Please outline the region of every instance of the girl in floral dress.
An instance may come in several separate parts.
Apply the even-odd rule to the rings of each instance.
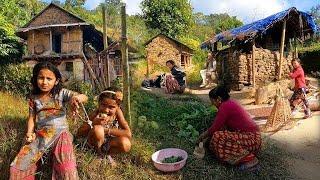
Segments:
[[[29,101],[29,115],[27,125],[26,139],[27,143],[23,146],[11,164],[10,171],[10,179],[35,179],[37,168],[37,163],[44,153],[50,150],[53,156],[52,175],[52,179],[78,179],[78,175],[76,167],[76,162],[72,142],[72,136],[68,130],[68,126],[66,118],[66,104],[70,103],[75,111],[78,106],[78,103],[87,102],[87,96],[82,94],[78,94],[69,90],[62,88],[61,75],[58,69],[54,65],[49,62],[42,62],[34,66],[33,75],[31,82],[33,87]]]

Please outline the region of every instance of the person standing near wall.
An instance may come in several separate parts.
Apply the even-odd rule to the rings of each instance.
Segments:
[[[209,51],[208,56],[206,61],[206,65],[205,69],[201,70],[200,69],[200,73],[202,80],[202,85],[201,83],[200,88],[204,87],[208,85],[208,81],[210,80],[211,81],[213,80],[212,76],[213,72],[214,74],[216,70],[216,61],[211,51],[210,53]]]

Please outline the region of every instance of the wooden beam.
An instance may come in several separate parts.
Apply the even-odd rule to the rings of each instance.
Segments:
[[[32,55],[36,54],[35,53],[35,32],[33,29],[32,34],[32,45],[33,43],[32,50]]]
[[[66,52],[69,53],[69,49],[70,37],[70,30],[71,29],[67,28],[67,39]]]
[[[255,40],[253,40],[252,49],[252,83],[254,88],[256,84],[255,79],[256,79],[255,76],[256,72],[255,63],[255,55],[256,57],[255,48],[256,50],[255,44]]]
[[[282,79],[281,78],[282,70],[282,62],[284,50],[285,37],[286,31],[286,19],[283,23],[282,32],[281,38],[280,51],[279,67],[278,70],[279,68],[278,73],[279,73],[278,76],[278,80]]]
[[[50,47],[49,48],[51,49],[49,49],[52,53],[53,49],[52,46],[53,48],[52,42],[53,44],[52,39],[52,31],[50,28],[49,39],[50,43],[49,41]]]
[[[131,122],[130,97],[130,89],[129,72],[128,55],[127,36],[126,16],[126,6],[124,3],[121,7],[121,29],[122,33],[121,40],[121,53],[122,57],[123,77],[123,84],[124,110],[124,114],[127,121],[129,121],[130,126],[131,126]]]

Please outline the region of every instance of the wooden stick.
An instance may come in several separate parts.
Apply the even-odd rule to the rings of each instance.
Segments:
[[[131,127],[130,99],[130,92],[129,73],[128,54],[127,40],[127,36],[126,17],[126,5],[124,4],[121,8],[121,26],[122,32],[121,51],[122,57],[123,77],[123,83],[124,103],[124,112],[126,120],[128,120]]]
[[[35,53],[34,48],[35,50],[35,34],[33,29],[32,34],[32,38],[33,40],[32,45],[33,43],[32,50],[32,55],[36,54]]]
[[[286,19],[283,23],[282,32],[281,40],[280,49],[280,56],[279,65],[278,80],[282,79],[281,78],[282,68],[282,62],[284,50],[284,45],[286,30]]]
[[[82,50],[82,54],[83,58],[81,58],[86,67],[88,71],[90,76],[93,83],[94,85],[95,83],[98,88],[99,92],[102,92],[103,90],[103,89],[100,83],[94,73],[89,63],[88,62],[86,57],[83,51]]]
[[[103,26],[103,37],[104,49],[105,51],[108,47],[107,34],[107,27],[106,10],[106,4],[102,6],[102,10]],[[110,85],[110,81],[109,64],[109,51],[107,51],[105,62],[105,68],[104,66],[105,70],[104,72],[105,77],[106,87],[109,87]]]
[[[255,81],[255,71],[256,73],[255,64],[255,40],[253,40],[252,51],[252,80],[253,86],[254,88],[256,84]]]

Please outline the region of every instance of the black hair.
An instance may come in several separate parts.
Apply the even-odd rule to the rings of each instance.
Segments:
[[[222,100],[222,101],[226,101],[226,100],[230,99],[230,94],[229,96],[230,89],[225,86],[221,85],[220,85],[216,87],[209,92],[209,98],[212,99],[218,99],[219,96]]]
[[[301,60],[299,58],[295,58],[291,60],[291,62],[296,61],[299,63],[301,63]]]
[[[175,66],[175,62],[173,60],[169,60],[165,62],[167,63],[165,64],[169,63],[173,65],[174,66]]]
[[[101,93],[98,98],[98,100],[100,103],[103,99],[108,98],[115,100],[117,102],[118,106],[121,102],[116,95],[116,92],[121,92],[121,89],[116,87],[109,87],[107,88]],[[104,92],[105,91],[107,91],[107,92]],[[108,92],[109,91],[110,91],[112,92]]]
[[[61,90],[63,86],[61,80],[62,77],[60,72],[56,66],[51,63],[47,61],[43,61],[45,62],[41,62],[35,65],[33,69],[33,75],[31,79],[32,89],[32,90],[31,94],[34,95],[40,94],[41,91],[39,87],[38,88],[37,80],[39,73],[42,69],[47,69],[53,72],[56,78],[56,81],[58,81],[58,84],[54,85],[55,86],[51,89],[50,93],[53,97],[58,94]]]

